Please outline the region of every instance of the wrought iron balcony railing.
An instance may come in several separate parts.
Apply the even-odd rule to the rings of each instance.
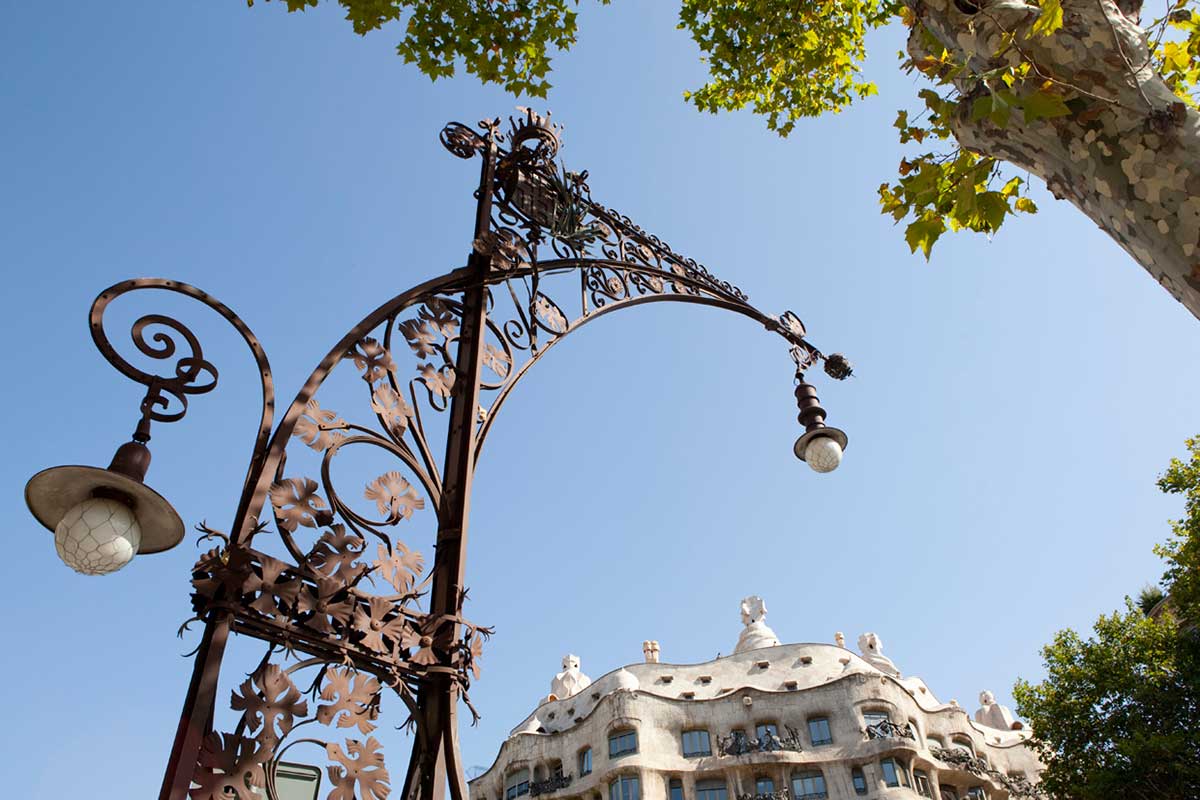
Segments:
[[[549,794],[567,787],[571,784],[573,777],[570,775],[557,775],[546,780],[530,783],[530,797],[536,797],[542,795]]]

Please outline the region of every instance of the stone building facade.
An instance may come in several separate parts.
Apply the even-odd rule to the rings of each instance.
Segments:
[[[563,800],[800,800],[912,797],[953,800],[1037,797],[1038,760],[1024,744],[1028,733],[985,691],[974,719],[954,701],[940,703],[920,678],[901,676],[873,633],[860,636],[858,654],[845,647],[840,633],[835,644],[780,644],[765,623],[765,607],[758,598],[747,598],[742,607],[744,628],[733,655],[696,665],[660,664],[658,642],[644,642],[645,662],[620,668],[592,682],[580,671],[578,659],[569,655],[552,683],[550,695],[508,736],[491,768],[470,781],[471,800],[517,800],[525,795]]]

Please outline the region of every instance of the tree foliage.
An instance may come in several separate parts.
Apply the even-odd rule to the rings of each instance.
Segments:
[[[1200,630],[1196,626],[1200,584],[1200,439],[1188,440],[1190,461],[1173,460],[1158,485],[1165,492],[1185,495],[1185,518],[1174,523],[1172,540],[1156,549],[1168,563],[1162,582],[1169,599],[1152,617],[1127,597],[1124,610],[1100,617],[1093,629],[1093,636],[1085,639],[1071,629],[1063,631],[1042,651],[1047,675],[1039,684],[1019,680],[1014,690],[1019,713],[1031,723],[1033,745],[1047,766],[1042,775],[1042,786],[1052,797],[1076,800],[1105,800],[1116,797],[1152,800],[1190,800],[1200,796],[1200,652]]]
[[[567,49],[576,42],[578,0],[337,0],[356,34],[365,35],[393,22],[404,21],[405,35],[396,48],[399,55],[434,80],[453,76],[458,65],[485,83],[499,84],[512,93],[544,98],[550,85],[547,78],[551,68],[550,51]],[[292,13],[318,6],[320,0],[281,0]],[[605,5],[610,0],[597,0]]]
[[[863,75],[869,32],[888,24],[909,29],[907,52],[899,53],[899,68],[923,83],[913,107],[901,109],[895,123],[901,143],[910,147],[894,178],[878,185],[881,211],[903,225],[909,248],[927,257],[947,230],[995,234],[1012,215],[1037,213],[1024,175],[1011,165],[1014,160],[1049,182],[1061,176],[1040,159],[1042,145],[1059,158],[1091,165],[1077,174],[1070,192],[1051,184],[1056,197],[1069,197],[1199,317],[1200,301],[1184,290],[1200,292],[1200,267],[1192,256],[1200,244],[1189,239],[1191,228],[1173,226],[1164,217],[1133,216],[1153,243],[1138,243],[1113,209],[1083,208],[1080,198],[1093,194],[1113,199],[1115,189],[1095,172],[1121,156],[1094,146],[1095,130],[1164,134],[1194,125],[1187,109],[1200,109],[1200,19],[1193,0],[1163,0],[1161,15],[1141,28],[1141,0],[1096,0],[1096,4],[1046,0],[680,0],[679,27],[690,32],[710,73],[706,83],[683,94],[697,109],[711,113],[748,108],[764,117],[769,128],[786,137],[802,119],[841,111],[876,92],[876,85]],[[553,52],[569,49],[576,41],[578,0],[325,0],[338,3],[356,33],[365,34],[393,23],[404,26],[397,53],[433,79],[452,76],[458,68],[519,94],[546,96]],[[1150,189],[1132,185],[1146,178],[1131,164],[1117,177],[1128,197],[1145,200]],[[1181,182],[1168,191],[1178,192],[1193,170],[1166,160],[1163,168]],[[1145,54],[1134,64],[1118,35],[1118,26]],[[292,12],[316,6],[322,0],[276,0]],[[1101,57],[1083,69],[1075,56],[1094,49]],[[1020,140],[1031,143],[1028,152],[1011,146]]]

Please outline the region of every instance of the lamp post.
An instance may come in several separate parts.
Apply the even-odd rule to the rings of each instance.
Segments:
[[[794,452],[819,473],[836,469],[846,445],[846,434],[824,424],[826,415],[804,373],[821,362],[835,380],[849,376],[850,364],[840,355],[825,356],[806,340],[804,326],[792,311],[777,317],[760,312],[738,289],[591,197],[586,175],[555,167],[561,130],[546,117],[524,109],[502,133],[499,118],[471,127],[452,122],[441,131],[442,145],[459,158],[482,157],[473,242],[467,265],[417,286],[381,306],[345,335],[320,362],[275,427],[273,378],[265,353],[247,326],[229,309],[197,288],[161,278],[124,281],[102,292],[91,308],[90,329],[98,349],[121,373],[147,387],[134,433],[106,469],[64,465],[39,472],[27,483],[26,500],[36,519],[53,532],[60,557],[76,570],[95,575],[117,570],[137,554],[168,550],[183,538],[183,523],[169,503],[145,484],[152,424],[179,421],[191,396],[214,390],[219,375],[189,328],[172,318],[149,313],[133,323],[132,341],[143,356],[171,364],[165,375],[141,370],[116,352],[104,330],[104,311],[121,296],[149,289],[183,294],[215,310],[238,330],[258,365],[262,394],[261,416],[242,491],[228,534],[200,525],[201,538],[215,545],[193,566],[193,608],[203,630],[160,796],[164,800],[274,797],[278,767],[293,746],[324,748],[334,797],[378,800],[397,782],[388,772],[373,732],[384,694],[400,698],[415,732],[401,797],[408,800],[467,796],[457,737],[459,700],[477,717],[467,694],[490,629],[462,617],[471,485],[481,449],[501,406],[527,371],[571,332],[615,310],[666,301],[700,304],[740,313],[784,338],[795,366],[800,423],[805,427]],[[265,641],[267,654],[231,698],[240,718],[231,732],[214,732],[216,682],[230,632]],[[366,483],[359,506],[337,492],[330,465],[340,453],[368,447],[385,452],[397,467]],[[316,392],[344,361],[364,384],[370,412],[358,423],[320,405]],[[437,522],[433,568],[392,531],[428,508]],[[296,475],[301,454],[308,454],[318,478]],[[403,366],[405,354],[416,360],[415,374]]]

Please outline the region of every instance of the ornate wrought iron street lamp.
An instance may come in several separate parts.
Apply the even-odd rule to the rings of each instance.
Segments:
[[[168,550],[183,538],[183,523],[170,504],[145,484],[151,423],[180,420],[190,397],[216,388],[218,373],[192,332],[175,319],[151,313],[136,320],[132,340],[144,356],[173,364],[166,376],[140,370],[117,353],[104,332],[104,311],[119,297],[145,288],[173,292],[198,300],[231,322],[249,347],[261,377],[262,413],[240,499],[228,535],[201,525],[202,537],[217,545],[193,566],[193,607],[204,628],[160,797],[164,800],[274,797],[277,768],[292,746],[322,746],[330,760],[331,797],[373,800],[387,796],[391,781],[373,732],[385,687],[405,704],[415,739],[401,795],[406,800],[467,796],[456,732],[459,700],[476,716],[467,696],[489,629],[463,618],[466,537],[475,464],[498,411],[526,372],[571,332],[615,310],[666,300],[734,310],[785,338],[795,365],[802,434],[794,452],[819,473],[837,468],[847,436],[831,427],[804,372],[820,362],[835,380],[849,376],[850,364],[840,355],[825,356],[806,340],[804,326],[792,311],[773,317],[751,306],[742,292],[591,197],[586,174],[556,168],[560,129],[546,118],[525,109],[504,133],[497,118],[471,128],[454,122],[443,129],[440,141],[456,157],[482,159],[472,252],[466,266],[417,286],[383,305],[346,334],[322,360],[274,428],[274,386],[266,354],[245,324],[228,308],[194,287],[161,278],[124,281],[102,292],[91,308],[91,335],[103,355],[123,374],[147,387],[136,430],[107,469],[67,466],[45,470],[28,481],[25,498],[36,519],[54,532],[59,555],[76,570],[97,574],[117,570],[137,554]],[[241,721],[228,734],[212,731],[219,668],[230,631],[267,642],[265,658],[232,696]],[[374,448],[395,459],[397,467],[366,484],[366,511],[336,493],[330,464],[343,450]],[[316,392],[342,362],[352,362],[369,398],[369,420],[360,425],[319,404]],[[437,518],[435,559],[427,574],[422,556],[388,532],[429,505]],[[318,478],[292,477],[300,452],[316,460]],[[326,726],[329,740],[294,732],[309,721]],[[418,360],[415,378],[400,366],[405,351]],[[440,441],[429,414],[445,413]],[[333,742],[342,728],[361,737]]]

